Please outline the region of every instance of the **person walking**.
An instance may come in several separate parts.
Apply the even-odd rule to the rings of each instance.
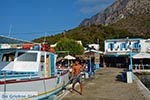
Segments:
[[[74,89],[77,82],[79,83],[80,87],[80,95],[82,95],[83,87],[82,81],[81,70],[83,70],[83,66],[80,64],[80,60],[78,59],[76,59],[75,62],[75,64],[72,68],[72,76],[71,77],[73,86],[72,84],[72,93],[74,93]]]

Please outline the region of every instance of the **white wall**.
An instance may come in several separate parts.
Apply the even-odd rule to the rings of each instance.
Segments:
[[[148,52],[146,51],[150,52],[150,39],[146,39],[142,41],[141,42],[141,46],[142,44],[141,51],[142,52]]]
[[[11,45],[7,44],[0,44],[1,45],[0,48],[4,49],[9,48],[11,48]]]
[[[139,45],[142,45],[141,41],[143,40],[138,39],[140,40],[136,39],[135,40],[133,39],[130,40],[130,38],[127,42],[126,39],[111,39],[113,40],[109,39],[111,40],[105,40],[105,53],[111,52],[109,53],[114,52],[118,53],[132,51],[130,50],[134,48],[132,47],[135,42],[136,44],[139,40]],[[108,46],[110,43],[114,44],[114,47],[111,51],[111,48],[108,48]],[[122,48],[122,50],[120,45],[123,43],[125,43],[127,47],[128,48]]]
[[[97,50],[99,50],[99,44],[91,44],[87,45],[91,48],[92,46]]]

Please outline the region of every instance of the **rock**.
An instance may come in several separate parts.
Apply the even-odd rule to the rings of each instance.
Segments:
[[[100,12],[92,17],[88,19],[83,20],[80,25],[81,26],[89,26],[93,24],[97,25],[101,24],[104,25],[108,25],[116,22],[120,20],[121,19],[127,18],[127,17],[131,16],[135,16],[137,15],[150,13],[150,0],[118,0],[116,1],[110,6],[104,10]]]

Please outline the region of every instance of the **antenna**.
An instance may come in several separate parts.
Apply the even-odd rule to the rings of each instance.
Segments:
[[[10,37],[11,32],[12,28],[12,24],[10,24],[9,31],[8,37],[9,36]]]
[[[43,43],[46,43],[46,31],[45,34]]]

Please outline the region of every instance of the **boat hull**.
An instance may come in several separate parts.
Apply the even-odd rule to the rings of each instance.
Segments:
[[[28,93],[28,92],[30,93],[32,93],[30,92],[35,93],[33,97],[32,96],[29,98],[22,98],[25,99],[32,99],[36,97],[36,99],[42,100],[43,99],[49,96],[54,95],[58,93],[60,91],[68,84],[69,84],[68,73],[69,75],[68,70],[66,73],[62,74],[49,78],[43,78],[27,80],[10,81],[4,82],[0,82],[0,92],[3,93],[7,94],[7,92],[11,92],[15,93],[16,92],[21,92],[19,93],[23,92],[24,94],[24,92]],[[1,99],[5,99],[4,98],[0,98]],[[6,97],[5,100],[7,100],[7,99]],[[8,100],[9,99],[11,98],[8,98]]]

